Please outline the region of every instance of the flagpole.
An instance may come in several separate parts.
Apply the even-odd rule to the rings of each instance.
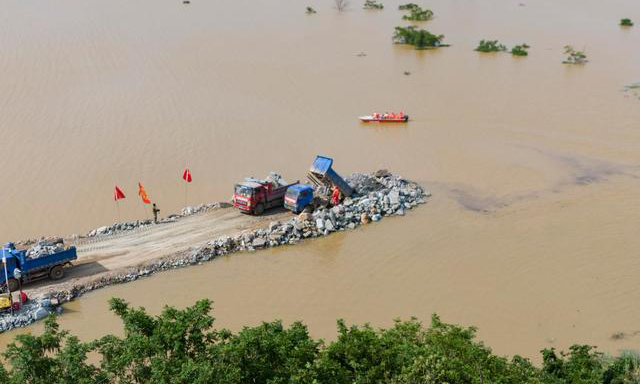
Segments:
[[[118,219],[117,223],[120,223],[121,221],[121,219],[119,207],[119,202],[117,198],[116,200],[116,204]]]
[[[187,206],[188,186],[189,183],[185,181],[185,202],[184,207],[186,208]]]
[[[5,283],[7,288],[7,292],[9,295],[11,306],[11,313],[13,316],[13,302],[11,292],[9,285],[6,256],[6,249],[4,246],[2,249],[2,262],[4,267],[5,279]]]

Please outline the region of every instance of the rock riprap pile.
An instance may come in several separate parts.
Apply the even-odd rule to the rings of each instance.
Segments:
[[[42,319],[52,313],[62,313],[62,307],[55,305],[57,302],[46,297],[41,297],[24,304],[19,311],[14,313],[13,315],[8,311],[3,314],[0,314],[0,333],[16,328],[23,327]]]
[[[70,301],[86,293],[106,286],[128,282],[163,271],[206,262],[220,256],[242,251],[252,251],[272,247],[295,244],[305,239],[327,236],[333,232],[354,229],[359,226],[380,220],[389,216],[401,216],[418,205],[426,202],[430,194],[418,184],[383,170],[370,174],[353,174],[345,180],[354,188],[354,194],[350,197],[345,198],[341,204],[333,207],[319,208],[312,212],[306,210],[297,216],[284,222],[275,221],[270,223],[268,227],[246,232],[233,236],[224,236],[208,242],[195,249],[145,263],[123,271],[110,273],[85,283],[78,283],[67,289],[52,291],[46,297],[38,300],[52,300],[58,303]],[[19,321],[15,320],[16,314],[13,322],[7,319],[5,314],[1,324],[21,324],[28,316]],[[37,304],[37,308],[48,308]],[[56,310],[50,306],[48,312]],[[6,330],[20,325],[12,325]],[[47,315],[40,311],[40,315]]]

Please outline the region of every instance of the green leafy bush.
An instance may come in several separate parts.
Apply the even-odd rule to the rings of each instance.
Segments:
[[[408,4],[401,5],[397,8],[400,10],[410,10],[415,8],[419,8],[420,7],[416,4],[412,3],[406,3]]]
[[[629,26],[629,27],[634,25],[634,24],[631,19],[627,18],[622,18],[620,22],[620,26]]]
[[[569,64],[583,64],[588,62],[586,54],[582,51],[576,51],[572,46],[568,45],[564,47],[564,53],[568,56],[562,63]]]
[[[526,44],[521,44],[513,47],[510,51],[512,55],[517,56],[527,56],[528,54],[528,50],[530,46]]]
[[[505,51],[508,49],[502,44],[498,44],[500,43],[496,40],[481,40],[479,44],[475,49],[476,51],[483,52],[494,52]]]
[[[364,5],[363,8],[366,9],[375,9],[380,10],[384,8],[383,4],[379,3],[374,0],[366,0]]]
[[[396,43],[413,45],[418,49],[425,49],[443,46],[442,41],[445,35],[435,35],[423,29],[418,29],[414,26],[407,27],[396,27],[392,40]]]
[[[309,14],[314,14],[316,13],[315,9],[314,9],[311,7],[306,7],[306,13]]]
[[[433,18],[434,14],[431,10],[427,9],[423,9],[418,6],[413,6],[415,7],[410,8],[410,15],[404,15],[403,18],[404,20],[415,21],[427,21]]]

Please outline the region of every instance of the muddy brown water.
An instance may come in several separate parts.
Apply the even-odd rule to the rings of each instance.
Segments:
[[[624,85],[640,81],[640,28],[621,29],[617,24],[623,16],[640,21],[640,4],[631,0],[602,1],[562,1],[434,0],[427,3],[437,16],[423,26],[445,36],[452,47],[422,52],[390,44],[394,26],[405,25],[395,2],[385,1],[385,11],[363,11],[357,2],[340,14],[328,0],[310,2],[319,12],[309,17],[295,0],[209,2],[96,0],[88,1],[5,0],[0,6],[0,130],[4,144],[0,164],[5,185],[0,206],[2,239],[9,240],[44,234],[80,233],[116,220],[112,192],[117,183],[128,197],[119,205],[123,221],[147,215],[136,197],[138,180],[166,214],[185,205],[185,187],[180,178],[184,166],[190,167],[194,180],[188,189],[187,203],[227,199],[233,183],[245,176],[261,176],[274,169],[289,179],[302,178],[316,153],[333,156],[338,173],[386,168],[422,183],[434,193],[431,202],[403,218],[393,218],[365,228],[292,247],[240,255],[96,292],[68,305],[61,324],[86,339],[117,331],[120,323],[106,311],[106,298],[120,296],[156,312],[165,304],[184,306],[204,296],[214,300],[218,325],[235,329],[269,319],[305,320],[315,337],[333,338],[336,318],[385,326],[395,317],[417,316],[426,321],[436,311],[446,321],[479,326],[479,337],[501,354],[534,356],[543,347],[588,343],[612,353],[639,346],[640,288],[639,233],[640,100],[620,91]],[[525,42],[532,46],[529,58],[515,58],[507,54],[478,54],[472,50],[480,39],[490,38],[511,45]],[[403,126],[362,125],[355,119],[359,114],[391,110],[407,112],[413,121]],[[590,62],[582,67],[561,65],[563,45],[585,49]],[[42,329],[37,326],[0,336],[3,345],[17,333]],[[618,341],[610,338],[617,331],[632,335]]]

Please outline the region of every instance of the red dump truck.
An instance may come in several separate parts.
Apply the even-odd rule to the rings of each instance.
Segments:
[[[234,208],[241,210],[242,212],[260,215],[267,209],[279,206],[283,206],[285,194],[289,186],[296,184],[300,181],[288,184],[277,174],[272,173],[264,180],[248,178],[243,182],[236,184],[234,188],[233,203]]]

